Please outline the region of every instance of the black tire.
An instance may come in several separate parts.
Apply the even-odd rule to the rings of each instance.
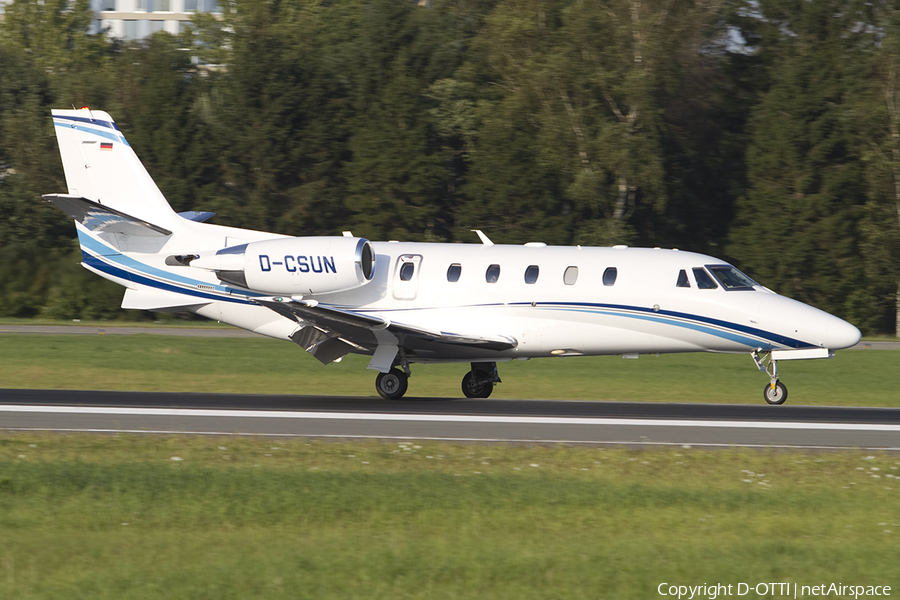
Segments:
[[[395,400],[403,397],[408,389],[408,377],[405,372],[398,369],[391,369],[391,371],[384,373],[379,373],[376,379],[376,390],[381,397],[387,400]]]
[[[771,405],[781,405],[787,400],[788,394],[786,386],[779,381],[776,381],[774,389],[771,384],[766,384],[764,391],[764,397],[767,403]]]
[[[471,370],[463,377],[462,384],[462,391],[467,398],[488,398],[491,394],[493,390],[493,382],[486,380],[479,381],[474,378]]]

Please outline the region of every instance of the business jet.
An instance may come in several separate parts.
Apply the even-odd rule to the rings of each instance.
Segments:
[[[462,380],[462,391],[467,398],[487,398],[500,380],[497,362],[545,357],[654,354],[692,352],[747,353],[768,379],[763,396],[770,405],[786,401],[788,388],[778,378],[778,361],[832,358],[835,350],[851,347],[861,339],[859,329],[841,319],[768,290],[728,263],[710,256],[671,249],[612,247],[559,247],[533,242],[517,245],[495,244],[480,230],[477,244],[374,242],[351,235],[294,237],[206,223],[212,212],[174,212],[111,117],[106,112],[85,109],[51,111],[69,193],[43,196],[74,219],[85,268],[125,287],[122,308],[153,311],[187,311],[277,339],[295,343],[326,365],[353,353],[372,356],[367,368],[377,371],[375,390],[386,399],[399,399],[407,392],[412,363],[469,363]]]

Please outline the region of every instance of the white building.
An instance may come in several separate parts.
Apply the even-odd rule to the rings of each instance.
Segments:
[[[94,32],[108,28],[108,36],[130,40],[143,38],[157,31],[166,31],[173,34],[179,33],[195,12],[221,13],[217,0],[90,0],[94,14]],[[0,0],[0,19],[3,19],[4,4],[11,4],[13,0]]]

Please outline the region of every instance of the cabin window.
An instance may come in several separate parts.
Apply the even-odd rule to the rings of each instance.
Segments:
[[[455,263],[449,266],[447,273],[447,278],[448,282],[458,282],[461,275],[461,264]]]
[[[578,276],[578,266],[569,266],[564,273],[564,285],[574,285],[577,280]]]
[[[498,281],[500,273],[500,265],[496,264],[492,264],[487,268],[485,277],[487,283],[495,283]]]
[[[617,277],[617,267],[609,267],[604,271],[602,280],[604,286],[612,286],[615,284]]]
[[[729,291],[740,290],[753,290],[758,284],[733,266],[729,265],[706,265],[707,268],[724,289]]]
[[[683,268],[679,273],[676,285],[676,287],[683,288],[690,288],[691,286],[686,272]]]
[[[700,267],[696,267],[692,269],[697,285],[698,289],[716,289],[718,286],[706,271]]]
[[[538,280],[539,274],[539,266],[535,265],[527,266],[524,276],[525,284],[534,284]]]
[[[407,262],[402,265],[400,271],[399,276],[401,281],[409,281],[411,280],[415,270],[415,264],[411,262]]]

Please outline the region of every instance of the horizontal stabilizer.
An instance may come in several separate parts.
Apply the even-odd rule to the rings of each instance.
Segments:
[[[200,211],[186,211],[182,212],[179,212],[178,215],[188,220],[198,222],[204,222],[215,216],[216,213],[212,212]]]
[[[155,237],[164,237],[172,235],[171,231],[118,211],[82,197],[59,194],[50,194],[42,196],[54,204],[69,216],[93,232],[102,233],[122,234],[132,236]]]

